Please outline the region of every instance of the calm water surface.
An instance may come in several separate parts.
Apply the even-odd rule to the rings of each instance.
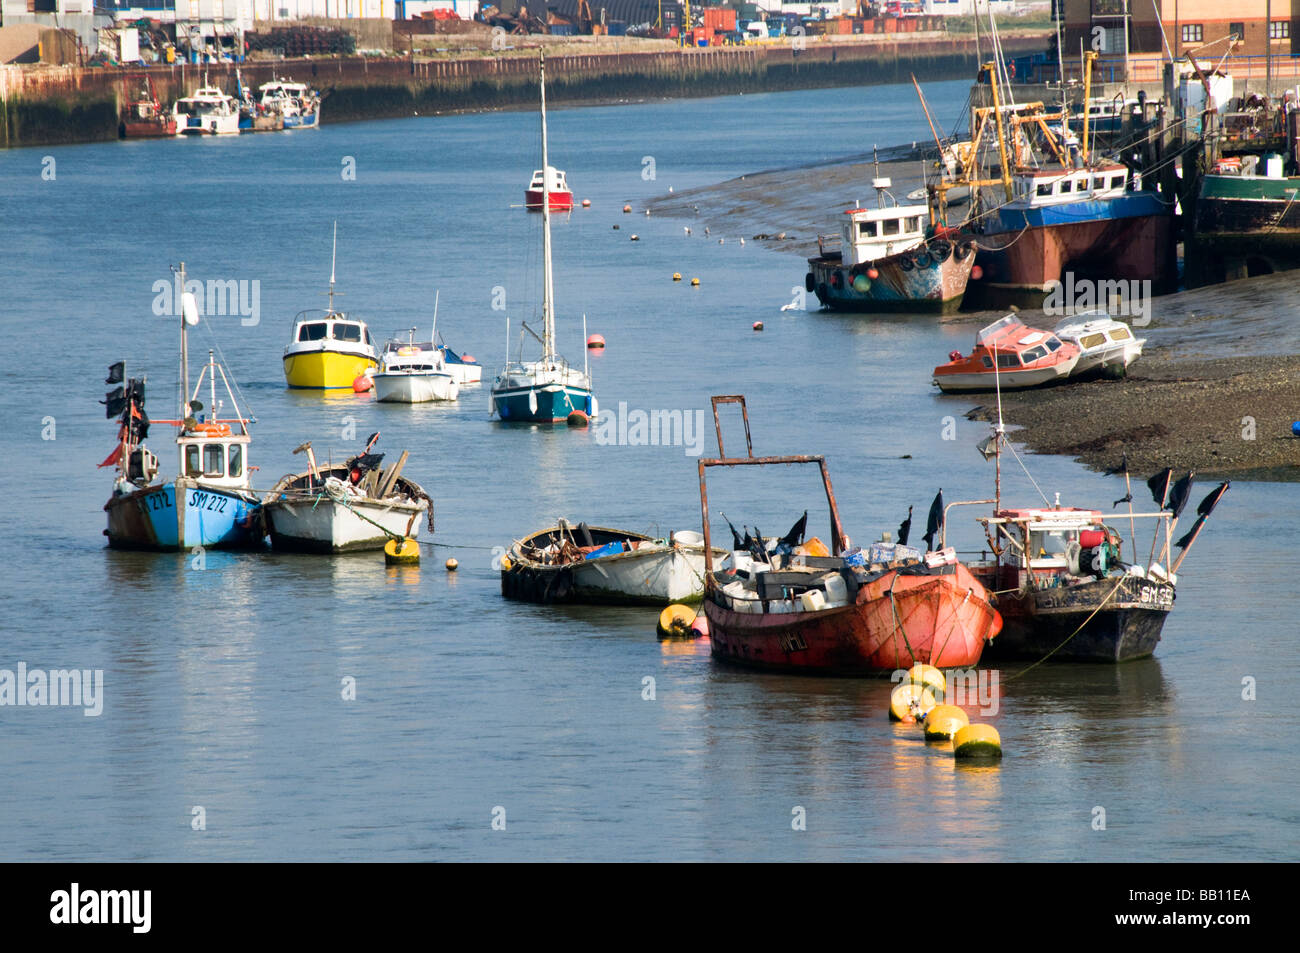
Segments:
[[[338,220],[340,305],[369,320],[376,334],[432,322],[435,290],[445,339],[493,365],[505,354],[505,319],[539,321],[539,220],[517,207],[538,155],[536,116],[506,113],[379,122],[222,141],[108,144],[0,153],[0,283],[9,349],[0,396],[7,462],[0,470],[7,552],[0,584],[0,667],[103,668],[107,700],[97,719],[74,709],[0,707],[0,859],[997,859],[1296,859],[1298,730],[1293,486],[1236,484],[1183,568],[1178,603],[1155,659],[1122,667],[1042,666],[1018,679],[1006,668],[995,717],[1008,756],[999,768],[966,769],[885,719],[889,682],[757,675],[712,663],[706,645],[658,643],[651,609],[540,608],[502,600],[491,549],[560,517],[663,533],[700,524],[695,460],[684,447],[599,445],[592,432],[489,423],[486,388],[467,388],[454,406],[399,407],[285,391],[279,358],[295,311],[324,305],[332,221]],[[973,448],[986,430],[961,416],[970,404],[934,394],[927,372],[952,348],[966,347],[979,318],[874,320],[781,309],[803,280],[803,264],[730,236],[684,236],[683,223],[641,214],[649,197],[757,170],[824,161],[929,134],[910,85],[555,111],[551,124],[553,159],[592,207],[554,222],[560,351],[582,361],[582,315],[611,345],[591,363],[602,408],[705,410],[712,393],[748,394],[756,453],[826,453],[847,531],[861,542],[897,525],[913,504],[919,524],[936,488],[950,500],[988,496],[993,473]],[[260,488],[302,464],[290,449],[309,438],[321,454],[347,455],[374,429],[437,501],[437,543],[418,570],[387,570],[377,554],[330,559],[210,552],[201,571],[188,556],[108,552],[101,537],[115,429],[98,406],[109,362],[150,374],[152,416],[172,415],[177,325],[152,313],[153,284],[181,259],[195,278],[259,281],[258,323],[214,316],[192,338],[192,361],[219,345],[257,418],[252,455]],[[713,512],[777,533],[810,508],[816,533],[827,529],[814,472],[721,474],[709,484]],[[1029,459],[1036,482],[1065,503],[1103,505],[1123,494],[1122,483],[1061,459]],[[926,88],[945,128],[958,118],[964,82]],[[1007,496],[1037,502],[1034,486],[1009,462]],[[952,530],[959,543],[977,544],[969,516]],[[170,469],[167,427],[150,441]],[[1257,701],[1241,700],[1243,677],[1257,679]],[[341,700],[344,677],[356,678],[357,700]],[[1091,829],[1095,806],[1106,808],[1107,830]],[[205,808],[207,830],[191,830],[194,807]],[[495,807],[506,808],[506,831],[490,828]],[[794,808],[806,809],[807,830],[791,830]],[[496,287],[505,289],[507,313],[490,308]]]

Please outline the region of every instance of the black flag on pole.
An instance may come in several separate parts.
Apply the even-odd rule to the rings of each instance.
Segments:
[[[105,380],[105,384],[113,384],[122,382],[124,379],[124,361],[119,361],[109,366],[108,376]]]
[[[1229,482],[1223,482],[1206,496],[1199,505],[1197,509],[1198,517],[1188,533],[1175,542],[1175,546],[1181,549],[1186,548],[1199,531],[1203,524],[1218,504],[1219,500],[1229,487]]]
[[[1189,499],[1194,480],[1194,471],[1189,471],[1186,476],[1177,481],[1171,490],[1167,508],[1173,513],[1175,519],[1179,517]]]
[[[1161,508],[1165,506],[1168,496],[1170,481],[1173,472],[1171,468],[1166,468],[1148,479],[1147,484],[1152,494],[1154,502]]]
[[[932,551],[935,537],[942,531],[944,519],[944,506],[942,490],[940,489],[933,501],[930,508],[927,521],[927,530],[923,538],[926,542],[928,551]]]
[[[1121,462],[1118,466],[1110,468],[1104,471],[1103,475],[1113,475],[1122,474],[1127,476],[1128,472],[1127,454],[1124,451]]]
[[[897,541],[899,545],[907,545],[910,534],[913,507],[909,505],[908,515],[906,519],[901,523],[898,529],[898,537]]]

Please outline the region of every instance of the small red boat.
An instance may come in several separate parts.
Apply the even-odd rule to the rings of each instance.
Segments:
[[[951,353],[949,362],[934,368],[933,381],[944,393],[990,390],[1012,390],[1038,386],[1068,377],[1078,362],[1081,352],[1076,344],[1061,341],[1055,334],[1027,327],[1013,315],[1008,315],[984,328],[978,333],[973,351],[965,357],[956,351]]]
[[[546,170],[547,174],[544,180],[542,169],[535,171],[526,192],[526,209],[539,212],[548,195],[550,211],[570,211],[573,207],[573,195],[567,185],[566,173],[549,165]]]
[[[130,74],[123,79],[127,100],[120,117],[120,133],[123,138],[172,137],[176,135],[176,120],[172,112],[164,110],[149,76],[145,74]]]
[[[719,402],[743,402],[743,397],[714,398],[714,413],[719,439],[719,458],[699,461],[706,569],[704,606],[714,658],[765,669],[841,675],[880,674],[922,663],[944,668],[976,666],[986,644],[1000,632],[1002,622],[984,587],[950,550],[922,557],[919,551],[890,543],[874,544],[867,554],[849,548],[841,526],[825,460],[820,456],[725,457],[716,407]],[[820,469],[830,510],[831,536],[829,555],[811,555],[819,547],[794,544],[803,534],[804,519],[782,540],[751,540],[748,554],[738,536],[728,570],[716,569],[713,564],[705,474],[710,467],[816,464]]]

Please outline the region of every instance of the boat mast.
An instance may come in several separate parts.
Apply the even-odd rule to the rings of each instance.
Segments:
[[[187,322],[185,314],[185,302],[184,295],[186,287],[184,261],[179,264],[178,278],[182,294],[180,303],[181,307],[180,323],[181,335],[180,349],[182,398],[181,413],[182,421],[190,416],[190,400],[187,346]]]
[[[333,229],[333,243],[331,263],[331,274],[329,282],[329,292],[328,290],[329,304],[328,309],[331,314],[335,313],[333,303],[335,292],[335,274],[337,242],[337,221],[335,219]]]
[[[998,143],[1002,177],[1007,202],[1013,201],[1015,196],[1009,167],[1002,113],[999,97],[997,62],[988,62],[985,67],[989,75]]]
[[[549,198],[549,169],[545,89],[544,53],[539,56],[541,111],[542,162],[543,261],[544,267],[543,308],[544,323],[543,340],[543,361],[550,363],[554,357],[554,333],[552,255]]]

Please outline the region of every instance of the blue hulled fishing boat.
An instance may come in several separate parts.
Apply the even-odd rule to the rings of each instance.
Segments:
[[[593,419],[598,411],[588,371],[571,367],[554,349],[555,325],[554,316],[550,201],[541,202],[543,225],[543,334],[539,337],[525,323],[524,328],[542,344],[542,356],[536,361],[508,361],[494,381],[491,392],[491,411],[503,422],[563,422],[576,413]],[[544,57],[541,63],[541,100],[542,166],[547,168],[548,154],[545,100]]]
[[[209,351],[209,359],[192,392],[189,387],[187,329],[199,322],[197,304],[191,292],[181,294],[181,419],[150,421],[145,409],[146,378],[125,378],[124,361],[111,365],[106,383],[120,385],[106,394],[106,416],[119,419],[118,445],[100,467],[117,466],[112,496],[104,506],[107,516],[106,534],[110,547],[168,551],[261,546],[264,536],[260,503],[249,486],[249,419],[241,412],[225,372]],[[158,480],[159,460],[144,444],[152,422],[177,426],[178,476]],[[215,392],[218,374],[229,398],[231,415],[222,419]],[[206,380],[210,392],[207,409],[197,398]],[[178,273],[178,290],[185,287],[183,262]]]

